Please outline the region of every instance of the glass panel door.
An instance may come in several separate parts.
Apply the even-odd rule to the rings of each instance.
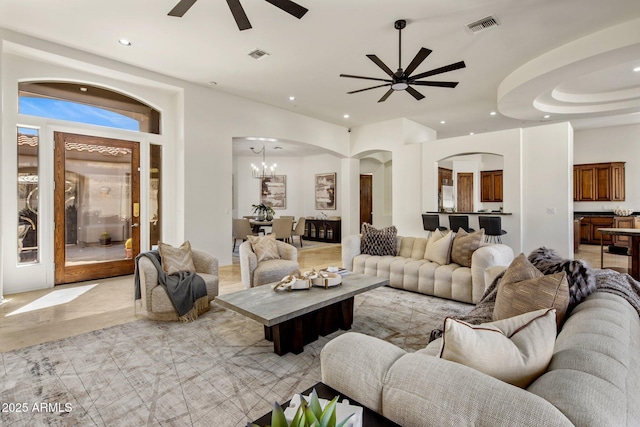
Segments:
[[[56,132],[54,136],[55,142],[55,192],[54,201],[56,222],[55,231],[55,283],[60,284],[133,273],[135,256],[139,251],[139,146],[136,142]]]

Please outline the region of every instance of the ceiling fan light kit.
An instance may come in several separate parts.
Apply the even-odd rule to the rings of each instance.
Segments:
[[[246,30],[252,28],[249,20],[239,0],[226,0],[232,14],[240,31]],[[297,18],[301,19],[309,10],[290,0],[264,0]],[[194,5],[197,0],[180,0],[168,14],[170,16],[181,17]]]
[[[383,102],[395,91],[406,91],[418,101],[425,97],[411,85],[454,88],[458,85],[458,82],[444,81],[432,81],[418,80],[420,79],[467,67],[463,61],[461,61],[418,74],[411,75],[432,52],[430,49],[422,47],[404,71],[402,67],[401,48],[401,32],[406,26],[406,20],[396,20],[393,27],[399,31],[398,68],[396,72],[394,72],[374,54],[365,55],[391,78],[386,79],[345,74],[340,74],[341,77],[380,81],[385,83],[378,85],[362,89],[346,92],[349,94],[357,93],[373,89],[384,87],[389,87],[388,91],[377,101]]]

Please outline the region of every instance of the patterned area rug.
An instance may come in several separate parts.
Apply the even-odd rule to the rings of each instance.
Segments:
[[[300,355],[288,354],[282,357],[273,354],[273,344],[263,339],[263,325],[213,304],[212,310],[192,324],[166,323],[142,320],[81,335],[1,354],[0,363],[1,426],[146,426],[164,425],[187,426],[242,426],[270,411],[274,401],[285,402],[296,392],[307,388],[321,380],[319,355],[322,348],[329,340],[345,332],[339,331],[306,346]],[[420,349],[427,344],[430,331],[441,323],[446,315],[462,315],[473,307],[468,305],[384,287],[356,296],[353,330],[381,338],[409,351]]]

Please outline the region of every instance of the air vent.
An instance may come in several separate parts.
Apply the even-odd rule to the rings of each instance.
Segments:
[[[488,16],[486,17],[468,24],[467,25],[468,30],[472,32],[472,33],[476,33],[486,29],[492,27],[500,25],[496,18],[493,16]]]
[[[257,60],[269,55],[268,53],[259,49],[256,49],[248,53],[248,56],[252,57],[252,58]]]

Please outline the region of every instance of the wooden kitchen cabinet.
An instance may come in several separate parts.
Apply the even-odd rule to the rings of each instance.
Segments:
[[[635,216],[631,216],[623,217],[617,216],[613,218],[614,228],[640,228],[640,218]],[[619,247],[627,248],[628,252],[631,248],[631,240],[630,236],[624,236],[614,235],[612,241],[612,245]]]
[[[625,197],[625,162],[613,162],[609,163],[586,164],[574,165],[573,173],[574,185],[573,191],[574,195],[574,201],[624,201]]]
[[[614,227],[614,218],[609,216],[586,216],[582,218],[580,226],[580,236],[581,234],[580,242],[586,244],[600,244],[602,235],[603,239],[603,244],[609,245],[613,243],[612,235],[603,235],[597,230],[600,228],[610,228]]]
[[[480,171],[481,187],[481,202],[503,202],[503,170],[494,170],[492,171]]]

